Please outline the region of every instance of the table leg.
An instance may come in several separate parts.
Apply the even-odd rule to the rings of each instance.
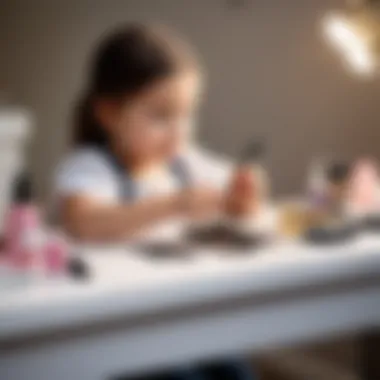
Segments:
[[[365,333],[361,340],[360,353],[360,374],[362,380],[376,380],[380,379],[380,330],[372,330]]]

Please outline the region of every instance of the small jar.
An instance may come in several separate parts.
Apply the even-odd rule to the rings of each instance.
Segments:
[[[245,218],[257,214],[262,205],[267,201],[269,190],[269,183],[268,176],[263,163],[264,149],[262,144],[255,142],[244,151],[240,160],[234,170],[228,190],[227,195],[227,202],[226,211],[228,216],[235,218]]]
[[[346,162],[334,160],[326,163],[320,161],[313,164],[310,173],[308,185],[308,202],[311,208],[315,212],[326,214],[326,217],[342,217],[345,201],[347,194],[349,174],[350,174],[350,165]]]

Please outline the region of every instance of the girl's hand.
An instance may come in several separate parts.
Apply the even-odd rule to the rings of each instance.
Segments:
[[[225,211],[228,216],[237,217],[245,217],[254,214],[257,209],[258,203],[258,189],[254,174],[249,168],[242,168],[235,173],[228,189],[225,201]]]
[[[186,189],[177,194],[176,199],[176,203],[178,208],[181,213],[191,218],[195,218],[195,219],[211,217],[222,211],[223,201],[223,195],[221,191],[212,188],[206,187],[195,187]]]

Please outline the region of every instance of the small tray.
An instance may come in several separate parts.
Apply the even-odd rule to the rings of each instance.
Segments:
[[[380,215],[372,215],[364,218],[362,222],[362,226],[363,230],[373,232],[380,232]]]
[[[257,248],[265,244],[268,240],[264,234],[253,233],[249,233],[236,229],[224,224],[216,224],[211,226],[200,228],[196,228],[190,231],[187,236],[187,240],[193,245],[202,246],[217,246],[221,248],[236,249],[242,249]]]
[[[314,244],[321,244],[325,245],[334,244],[338,244],[346,241],[355,237],[359,229],[357,225],[350,223],[346,223],[348,224],[330,225],[313,227],[308,229],[304,235],[304,239],[308,242]]]

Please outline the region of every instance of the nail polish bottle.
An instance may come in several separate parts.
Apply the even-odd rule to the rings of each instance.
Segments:
[[[56,231],[49,231],[44,245],[42,250],[44,270],[48,276],[57,276],[61,275],[65,272],[67,264],[68,258],[68,243],[63,234]]]
[[[330,213],[333,218],[344,219],[345,217],[345,204],[348,193],[349,180],[350,170],[351,169],[349,163],[342,161],[335,161],[330,164],[327,169],[327,186],[328,184],[327,192],[329,208]]]
[[[9,258],[10,264],[20,269],[35,269],[41,267],[41,250],[44,238],[41,226],[41,220],[40,211],[37,205],[34,201],[34,195],[30,177],[27,173],[23,173],[16,178],[13,185],[12,200],[11,204],[6,216],[5,225],[5,249]]]
[[[307,180],[307,199],[308,203],[312,209],[317,210],[326,210],[328,202],[327,187],[328,187],[327,183],[326,172],[324,163],[320,160],[315,160],[311,165],[311,166]]]
[[[350,170],[350,164],[341,160],[330,160],[326,162],[318,161],[313,163],[310,173],[308,183],[308,202],[312,210],[323,213],[330,217],[341,217],[343,212],[345,197],[347,193],[348,181]]]
[[[371,217],[380,215],[380,192],[379,194],[380,176],[379,171],[376,161],[370,158],[363,158],[358,160],[353,167],[351,175],[349,179],[349,189],[346,204],[348,215],[355,217],[366,217],[371,216]]]

